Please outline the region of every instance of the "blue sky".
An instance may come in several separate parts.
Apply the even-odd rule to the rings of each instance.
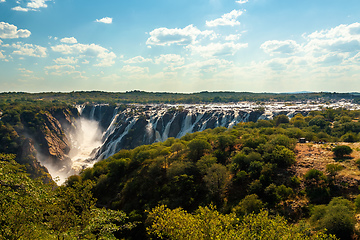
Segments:
[[[81,0],[0,0],[0,92],[15,91],[31,92],[93,90],[118,91],[138,90],[164,92],[231,91],[272,92],[321,91],[349,92],[360,91],[360,1],[350,0],[190,0],[175,1],[169,0],[148,1],[142,0],[127,1],[123,0],[87,1]]]

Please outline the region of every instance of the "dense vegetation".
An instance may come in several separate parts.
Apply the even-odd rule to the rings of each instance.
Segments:
[[[115,234],[133,227],[134,223],[127,223],[127,217],[123,212],[100,208],[95,207],[96,200],[92,195],[91,191],[93,183],[89,181],[54,188],[53,184],[44,184],[40,181],[30,179],[19,164],[14,161],[14,155],[8,154],[0,154],[0,235],[0,239],[106,239],[111,239],[115,238]]]
[[[260,120],[256,123],[241,123],[231,129],[217,128],[187,135],[180,139],[170,138],[164,142],[141,146],[131,150],[122,150],[108,159],[99,162],[92,168],[84,170],[80,176],[69,178],[70,182],[82,182],[90,180],[95,182],[93,193],[98,200],[97,205],[125,211],[132,220],[141,222],[134,231],[134,238],[146,238],[146,225],[150,235],[175,239],[181,239],[190,232],[195,231],[195,227],[188,229],[191,221],[199,222],[203,214],[218,216],[214,223],[224,227],[224,233],[220,230],[216,233],[232,239],[236,236],[241,239],[256,233],[241,232],[242,226],[259,221],[264,222],[269,221],[274,223],[276,227],[289,226],[284,232],[298,234],[299,239],[311,236],[315,239],[325,235],[311,235],[310,230],[322,230],[344,239],[352,238],[355,233],[355,209],[351,196],[359,194],[359,190],[344,191],[338,186],[344,183],[334,181],[336,173],[340,168],[338,164],[328,165],[326,173],[312,168],[303,176],[296,176],[293,167],[295,160],[295,145],[299,138],[304,138],[309,141],[325,142],[344,141],[350,142],[359,140],[360,126],[358,120],[360,112],[341,109],[328,109],[321,112],[312,112],[307,118],[300,114],[291,119],[281,114],[271,121]],[[288,221],[298,225],[287,225],[285,220],[269,217],[262,209],[276,215],[281,215]],[[172,227],[169,219],[176,218],[179,213],[185,220]],[[333,156],[338,160],[349,155],[348,151],[341,156]],[[266,234],[278,231],[273,229]],[[216,206],[217,211],[213,208],[206,206]],[[185,229],[177,231],[173,233],[174,229]]]
[[[67,104],[23,99],[18,100],[10,98],[10,102],[0,101],[0,108],[3,112],[0,123],[0,150],[7,154],[0,155],[0,203],[1,221],[0,239],[105,239],[111,238],[142,239],[186,239],[195,234],[197,239],[333,239],[332,234],[341,239],[350,239],[358,236],[355,215],[360,209],[359,190],[340,187],[345,184],[335,178],[341,166],[337,164],[329,164],[325,172],[311,168],[303,177],[294,173],[295,147],[299,138],[319,142],[355,142],[360,140],[360,111],[350,111],[343,109],[327,109],[304,116],[300,114],[291,119],[282,114],[269,121],[261,120],[255,123],[241,123],[231,129],[217,128],[186,135],[180,139],[170,138],[164,142],[141,146],[134,149],[122,150],[108,159],[96,163],[93,168],[86,169],[78,176],[72,176],[62,187],[29,178],[12,154],[21,154],[22,137],[17,132],[34,130],[43,124],[42,114],[49,112],[55,113],[64,109]],[[337,162],[349,158],[349,148],[334,147],[334,156]]]
[[[348,99],[358,103],[360,102],[360,94],[354,93],[301,93],[287,94],[265,93],[239,92],[203,92],[187,94],[180,93],[152,92],[137,91],[119,92],[103,92],[99,91],[60,93],[53,92],[32,94],[23,92],[11,93],[0,93],[0,102],[25,101],[35,101],[39,100],[44,101],[51,101],[55,103],[62,102],[68,104],[99,103],[116,104],[139,103],[147,104],[148,103],[213,103],[228,102],[251,101],[255,102],[282,101],[297,101],[320,100],[325,102],[327,101],[343,99]]]

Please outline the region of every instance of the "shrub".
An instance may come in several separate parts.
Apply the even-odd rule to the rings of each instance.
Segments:
[[[323,172],[320,171],[315,169],[310,169],[304,176],[305,181],[306,189],[305,189],[307,196],[312,203],[325,203],[329,201],[330,195],[330,190],[327,183],[327,179]]]
[[[357,142],[358,140],[358,139],[357,135],[351,132],[347,133],[341,137],[341,140],[345,142],[351,142],[349,143]]]
[[[353,208],[353,204],[348,200],[338,197],[332,199],[330,203],[326,206],[324,205],[316,206],[313,210],[310,220],[313,226],[318,229],[326,229],[328,233],[333,234],[337,237],[341,239],[351,239],[354,229],[355,225],[355,221]]]
[[[357,159],[355,162],[355,163],[359,169],[360,167],[360,159]]]
[[[258,197],[256,194],[250,194],[252,195],[248,195],[238,203],[238,204],[233,210],[236,214],[237,216],[241,216],[246,215],[252,213],[259,213],[262,208],[264,208],[264,204],[263,203]]]
[[[355,199],[354,203],[355,203],[356,210],[359,211],[360,211],[360,195],[358,195]]]
[[[331,178],[332,177],[334,180],[335,178],[335,177],[339,171],[341,171],[343,168],[343,166],[338,164],[330,164],[326,165],[326,173],[327,171]]]
[[[342,146],[337,146],[334,148],[332,150],[336,158],[344,158],[345,155],[347,155],[351,154],[353,150],[348,146],[344,145],[340,145]]]
[[[189,152],[188,155],[189,159],[195,162],[199,160],[205,153],[207,151],[211,149],[211,145],[206,141],[201,139],[195,139],[191,141],[190,141],[188,145]]]
[[[289,149],[283,146],[276,146],[271,155],[271,159],[273,163],[275,163],[280,167],[286,168],[287,167],[291,166],[295,161],[295,154]]]
[[[289,118],[285,115],[281,114],[281,115],[276,116],[274,119],[276,126],[278,126],[283,123],[289,123]]]

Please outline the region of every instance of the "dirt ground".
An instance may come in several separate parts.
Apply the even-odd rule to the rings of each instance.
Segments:
[[[329,143],[325,144],[305,143],[298,143],[295,149],[296,156],[295,171],[297,176],[302,177],[308,170],[312,168],[323,171],[325,173],[326,169],[326,165],[336,163],[341,165],[345,168],[338,173],[338,177],[344,180],[349,183],[356,184],[360,181],[360,169],[355,163],[356,160],[360,159],[360,143],[344,143]],[[335,160],[331,149],[338,145],[347,145],[351,147],[353,151],[349,158],[342,160]]]

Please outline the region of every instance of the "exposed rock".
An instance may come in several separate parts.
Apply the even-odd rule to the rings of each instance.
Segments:
[[[18,157],[18,162],[21,164],[25,165],[26,168],[28,173],[30,173],[30,176],[33,178],[43,177],[43,181],[45,182],[49,182],[51,181],[51,177],[48,172],[46,168],[40,164],[36,158],[37,152],[34,145],[34,141],[30,138],[26,138],[23,143]]]

